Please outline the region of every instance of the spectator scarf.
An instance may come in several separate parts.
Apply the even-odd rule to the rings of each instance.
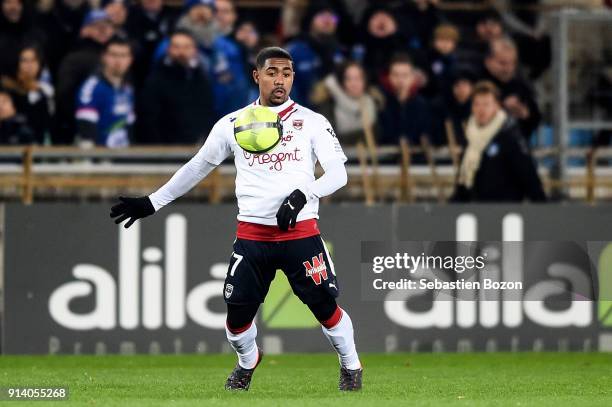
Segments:
[[[475,175],[479,168],[483,152],[489,143],[502,127],[507,117],[506,112],[501,108],[490,122],[483,126],[479,126],[475,120],[474,116],[470,116],[467,125],[465,134],[468,142],[461,165],[459,172],[459,183],[469,188],[473,186]]]

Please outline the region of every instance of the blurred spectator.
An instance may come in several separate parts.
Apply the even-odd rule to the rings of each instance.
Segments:
[[[217,38],[213,47],[213,56],[212,75],[215,110],[219,117],[243,107],[250,100],[255,100],[259,94],[252,78],[252,72],[254,68],[254,60],[259,44],[260,39],[258,30],[253,22],[246,20],[238,24],[234,32],[229,35]]]
[[[467,145],[464,128],[471,113],[471,99],[475,77],[473,73],[466,70],[459,71],[453,76],[452,83],[452,95],[449,97],[441,95],[433,102],[435,134],[433,142],[438,145],[446,145],[450,137],[454,137],[456,143],[461,146]],[[452,131],[452,136],[447,132]]]
[[[362,20],[365,13],[370,5],[370,1],[366,0],[341,0],[344,5],[344,9],[346,10],[347,17],[350,18],[352,24],[355,29]],[[353,38],[354,36],[354,30],[353,32]]]
[[[18,112],[25,116],[32,129],[35,141],[40,144],[45,144],[45,137],[49,132],[51,124],[51,116],[53,112],[53,106],[54,88],[48,83],[40,80],[43,64],[41,49],[34,45],[28,45],[21,49],[17,69],[15,73],[11,76],[2,76],[1,81],[2,87],[11,93],[13,100]]]
[[[352,45],[356,38],[355,31],[357,23],[361,20],[361,16],[367,7],[369,2],[368,0],[314,0],[310,1],[298,0],[285,0],[282,4],[280,23],[280,37],[285,41],[289,41],[300,35],[308,32],[313,10],[323,7],[327,7],[331,8],[337,17],[336,36],[342,44],[348,46]]]
[[[331,123],[342,145],[354,145],[359,141],[364,141],[364,126],[370,127],[376,135],[377,113],[377,100],[380,104],[382,97],[378,91],[367,88],[367,79],[364,69],[358,62],[348,61],[338,66],[335,73],[329,75],[315,87],[311,100],[317,111],[325,116]]]
[[[62,59],[75,45],[79,37],[79,32],[83,21],[90,9],[89,3],[85,0],[56,0],[52,9],[41,17],[41,24],[46,35],[45,55],[52,77],[56,78],[57,70]]]
[[[545,31],[547,28],[546,19],[543,13],[534,9],[541,4],[541,0],[497,0],[493,3],[500,12],[504,22],[508,28],[512,37],[517,44],[519,51],[519,57],[523,64],[529,67],[529,78],[536,79],[547,69],[550,64],[551,58],[551,43],[550,36],[546,35]]]
[[[389,83],[392,91],[385,93],[385,105],[381,112],[379,120],[382,128],[382,134],[380,138],[380,144],[397,145],[400,137],[406,137],[411,144],[420,145],[422,136],[431,136],[431,115],[429,103],[418,93],[416,85],[417,76],[411,59],[405,54],[397,54],[391,61],[389,69]]]
[[[196,41],[200,62],[205,70],[209,70],[212,64],[213,52],[212,48],[215,41],[221,34],[221,30],[215,17],[216,10],[215,5],[215,0],[186,0],[183,13],[179,18],[174,28],[191,33],[191,35]],[[163,60],[167,55],[170,39],[166,37],[159,45],[156,50],[154,56],[154,60],[156,63]]]
[[[294,57],[295,81],[292,97],[308,107],[313,89],[318,109],[329,113],[338,133],[351,143],[361,136],[361,111],[354,108],[368,99],[366,111],[376,110],[367,82],[379,84],[387,93],[386,110],[372,117],[382,143],[396,144],[400,135],[407,136],[412,143],[419,143],[421,135],[429,135],[434,143],[447,143],[445,122],[451,122],[458,143],[465,143],[463,125],[470,111],[471,79],[456,76],[458,70],[482,71],[478,78],[493,81],[501,91],[503,108],[517,120],[524,136],[528,139],[538,127],[541,116],[531,85],[522,77],[526,62],[531,77],[537,76],[547,66],[550,55],[542,17],[529,8],[543,0],[518,0],[525,7],[513,8],[508,0],[493,0],[474,26],[476,13],[470,9],[470,24],[452,19],[462,30],[448,23],[437,5],[439,0],[287,0],[282,10],[291,10],[295,38],[286,45]],[[145,80],[149,77],[147,93],[169,91],[171,82],[196,84],[208,90],[192,104],[206,106],[205,121],[212,120],[239,108],[258,95],[251,77],[254,55],[270,36],[288,34],[281,27],[257,26],[253,20],[238,19],[235,0],[184,0],[184,8],[165,7],[162,0],[45,0],[42,4],[24,0],[0,0],[0,76],[3,87],[10,92],[17,113],[25,116],[37,142],[42,143],[50,132],[54,144],[71,144],[76,133],[75,110],[79,87],[96,71],[106,41],[125,32],[134,42],[133,83],[138,91],[144,91]],[[138,141],[155,142],[174,137],[177,143],[192,143],[204,135],[199,129],[205,127],[190,113],[194,108],[186,103],[187,95],[171,92],[171,98],[182,99],[184,109],[167,116],[173,120],[182,115],[193,118],[184,134],[162,133],[157,126],[148,134],[142,130],[151,123],[138,124]],[[185,64],[172,58],[183,51],[169,51],[169,36],[176,28],[195,39],[198,56]],[[390,59],[399,52],[406,54],[411,61],[400,65],[391,79],[389,72]],[[258,22],[274,22],[275,14],[265,9],[254,12]],[[162,111],[144,100],[139,109]],[[335,70],[348,57],[362,65],[348,64],[340,66],[341,74]],[[52,78],[56,81],[56,94],[48,84]],[[152,84],[153,77],[162,78],[162,84]],[[90,11],[90,3],[103,9]],[[27,6],[37,4],[37,14]],[[456,18],[456,11],[448,11],[448,16]],[[360,77],[364,68],[368,81]],[[360,20],[360,32],[353,29]],[[51,120],[54,105],[58,110]]]
[[[433,29],[439,25],[442,21],[442,17],[440,12],[437,7],[438,0],[409,0],[400,2],[400,6],[395,8],[399,19],[402,22],[401,27],[402,32],[408,40],[410,48],[423,50],[427,49],[433,34]]]
[[[475,26],[475,37],[463,42],[458,50],[459,58],[459,63],[463,65],[469,65],[475,67],[479,66],[488,53],[490,48],[490,43],[495,40],[503,38],[506,34],[503,27],[500,15],[494,10],[488,10],[481,15]]]
[[[380,83],[387,70],[392,56],[399,52],[408,51],[407,42],[400,32],[398,22],[390,9],[382,7],[377,7],[369,10],[364,17],[364,31],[362,43],[365,48],[365,53],[362,66],[366,67],[370,80]]]
[[[285,0],[282,4],[280,20],[281,30],[281,36],[283,40],[288,40],[292,39],[299,34],[301,30],[300,23],[303,19],[308,4],[301,0]]]
[[[36,43],[43,46],[45,39],[44,33],[34,25],[32,23],[32,13],[29,7],[29,3],[19,0],[0,0],[0,74],[12,74],[15,70],[19,56],[19,50],[27,43]]]
[[[104,11],[108,14],[109,18],[113,25],[115,29],[115,35],[126,36],[127,34],[125,30],[126,28],[125,26],[128,19],[128,8],[126,4],[126,0],[102,0],[101,4],[102,4]]]
[[[129,145],[131,128],[134,121],[134,101],[133,90],[126,77],[132,61],[132,53],[130,45],[127,40],[116,37],[108,42],[101,57],[101,68],[100,72],[89,77],[80,88],[75,116],[77,121],[79,146],[87,147],[94,144],[109,147],[125,147]]]
[[[23,115],[18,114],[13,103],[10,93],[0,89],[0,145],[14,145],[29,144],[34,142],[33,132],[28,125],[27,120]]]
[[[427,75],[427,85],[423,93],[430,97],[434,97],[442,93],[448,95],[451,91],[451,83],[456,65],[456,57],[455,52],[459,38],[459,33],[456,27],[450,24],[441,24],[434,30],[432,49],[428,52]]]
[[[286,41],[290,41],[302,34],[307,34],[310,29],[310,23],[313,11],[326,7],[332,9],[337,18],[335,35],[341,43],[347,46],[352,45],[355,38],[355,32],[356,24],[359,20],[352,12],[357,7],[361,9],[361,13],[367,6],[368,0],[285,0],[281,9],[280,24],[277,28],[282,40]],[[360,2],[360,6],[355,4]]]
[[[217,23],[219,34],[223,35],[227,35],[231,34],[234,30],[234,26],[238,17],[236,11],[235,6],[232,0],[215,0],[215,4],[216,12],[215,18]]]
[[[532,158],[526,143],[515,120],[501,108],[499,91],[492,82],[478,82],[473,90],[472,113],[467,123],[466,134],[468,143],[462,158],[455,191],[451,200],[462,202],[477,201],[514,202],[526,199],[533,201],[545,201],[546,198]]]
[[[163,0],[142,0],[130,9],[126,26],[130,38],[136,41],[138,46],[135,52],[135,57],[133,69],[134,75],[134,85],[139,89],[150,72],[155,51],[161,40],[165,37],[173,30],[175,21],[177,17],[172,9],[163,5]]]
[[[338,16],[333,8],[327,3],[317,4],[311,7],[304,19],[303,26],[307,28],[301,36],[287,44],[286,49],[292,54],[295,73],[295,79],[292,90],[292,98],[299,103],[309,107],[308,98],[311,90],[316,82],[334,70],[336,65],[344,59],[343,49],[336,36],[336,31],[338,23]]]
[[[505,32],[500,15],[495,10],[491,10],[485,13],[484,13],[477,23],[476,28],[477,40],[475,44],[483,57],[488,52],[489,44],[493,41],[504,37]]]
[[[601,110],[602,116],[609,120],[612,119],[612,58],[610,58],[609,63],[602,66],[598,75],[596,84],[590,92],[590,98]],[[595,146],[608,146],[612,145],[612,129],[608,129],[599,131],[593,141]]]
[[[58,72],[56,95],[56,129],[53,134],[54,144],[72,144],[76,130],[74,118],[75,104],[78,89],[88,76],[92,74],[99,65],[100,57],[106,43],[114,34],[114,28],[107,13],[102,10],[93,10],[86,16],[81,29],[80,40],[73,50],[63,59]]]
[[[199,46],[206,49],[210,49],[214,41],[220,34],[221,30],[215,17],[215,0],[187,0],[185,4],[185,13],[179,19],[176,25],[177,28],[190,31]]]
[[[489,53],[485,59],[485,79],[492,81],[500,90],[502,99],[503,106],[519,123],[523,135],[528,141],[533,133],[537,128],[541,119],[541,115],[531,87],[528,82],[519,76],[518,71],[518,56],[516,47],[511,40],[504,38],[495,40],[490,45],[490,49]]]
[[[198,57],[198,52],[195,40],[189,31],[178,30],[170,36],[170,42],[165,59],[155,68],[145,84],[139,110],[140,128],[139,141],[144,143],[161,144],[193,144],[203,141],[212,127],[212,121],[215,116],[213,108],[211,88],[204,69]]]

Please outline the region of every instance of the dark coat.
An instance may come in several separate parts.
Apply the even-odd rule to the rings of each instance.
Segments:
[[[405,34],[411,44],[411,48],[419,48],[423,50],[427,48],[432,38],[435,27],[443,21],[443,17],[441,12],[436,6],[429,4],[424,11],[419,9],[413,1],[398,2],[399,6],[393,7],[399,22],[399,27]]]
[[[452,127],[457,145],[464,146],[467,144],[464,127],[471,114],[471,101],[469,100],[465,103],[461,104],[455,98],[449,99],[440,97],[435,99],[432,105],[433,128],[432,143],[436,145],[448,145],[448,139],[446,123],[448,120]]]
[[[61,62],[65,55],[77,45],[79,34],[82,24],[84,18],[91,8],[87,1],[76,8],[72,8],[66,5],[64,1],[59,0],[54,2],[53,8],[45,14],[40,15],[37,23],[45,31],[47,41],[45,48],[46,61],[51,71],[52,78],[57,78],[57,71]]]
[[[203,69],[199,65],[193,68],[187,68],[169,61],[165,60],[156,67],[145,83],[140,99],[137,116],[139,120],[137,141],[141,143],[154,144],[195,144],[205,139],[210,131],[215,114],[213,107],[211,86]]]
[[[36,44],[45,50],[46,42],[46,37],[44,32],[33,23],[33,15],[28,2],[22,2],[23,9],[21,19],[17,22],[12,22],[7,19],[1,11],[0,14],[0,74],[11,74],[16,71],[20,50],[25,45]],[[0,6],[1,8],[5,0],[0,0]]]
[[[26,93],[11,92],[17,111],[23,114],[26,118],[32,130],[36,143],[43,144],[45,139],[46,133],[49,132],[51,125],[51,113],[49,107],[49,99],[41,89],[35,92],[36,99],[33,99]]]
[[[411,144],[419,146],[422,135],[430,137],[432,133],[431,129],[431,113],[430,106],[426,100],[418,94],[414,95],[401,104],[393,94],[385,93],[385,105],[379,116],[379,122],[381,127],[382,133],[379,139],[379,144],[384,145],[398,145],[400,136],[406,137]]]
[[[126,27],[130,38],[136,42],[135,53],[135,57],[133,69],[135,85],[139,89],[149,75],[155,52],[160,42],[173,30],[177,17],[175,12],[170,8],[164,6],[158,15],[153,16],[149,16],[140,5],[134,5],[129,12]]]
[[[370,82],[377,83],[381,82],[387,73],[391,58],[397,53],[401,52],[405,53],[409,51],[408,41],[398,32],[383,38],[377,38],[365,31],[362,35],[361,42],[364,48],[363,65],[368,75]]]
[[[0,121],[0,145],[21,145],[35,143],[34,135],[26,120],[25,116],[18,114],[10,118]]]
[[[465,186],[458,184],[451,200],[457,202],[519,202],[527,199],[531,201],[541,202],[547,200],[532,157],[515,119],[508,118],[498,133],[493,138],[483,152],[479,168],[475,174],[474,183],[471,189],[467,189]]]
[[[72,144],[76,130],[76,125],[74,117],[78,89],[87,78],[96,71],[100,62],[100,57],[103,51],[103,45],[89,39],[83,39],[74,50],[67,55],[62,61],[58,73],[58,82],[56,90],[56,115],[55,119],[56,125],[53,134],[54,144]]]
[[[427,86],[423,89],[423,94],[429,98],[442,97],[450,99],[452,96],[452,89],[453,81],[456,69],[456,57],[455,53],[443,54],[432,48],[428,53],[425,71],[428,78]]]
[[[485,69],[485,75],[484,79],[492,81],[500,90],[502,100],[509,96],[517,96],[520,101],[528,107],[530,114],[526,119],[519,120],[519,126],[524,137],[529,140],[534,131],[536,130],[541,120],[541,113],[535,98],[534,91],[528,82],[517,75],[511,80],[506,82],[502,82],[493,76]]]

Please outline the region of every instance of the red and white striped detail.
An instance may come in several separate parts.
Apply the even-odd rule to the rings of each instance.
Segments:
[[[322,325],[327,329],[332,329],[336,326],[337,326],[341,319],[342,319],[343,311],[338,305],[336,309],[330,318],[324,321],[320,321],[321,325]]]
[[[97,123],[99,120],[99,114],[96,108],[86,107],[85,108],[81,108],[76,111],[76,116],[75,114],[76,119]]]

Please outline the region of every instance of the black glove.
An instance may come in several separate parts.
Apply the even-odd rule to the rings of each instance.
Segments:
[[[131,219],[124,225],[127,229],[138,219],[146,217],[154,213],[155,210],[150,200],[147,196],[135,198],[125,197],[119,197],[120,202],[111,208],[110,218],[115,218],[115,223],[118,224],[129,218]]]
[[[307,202],[306,197],[299,189],[296,189],[284,200],[276,215],[278,225],[281,230],[288,231],[289,225],[293,228],[295,227],[298,214],[303,208]]]

